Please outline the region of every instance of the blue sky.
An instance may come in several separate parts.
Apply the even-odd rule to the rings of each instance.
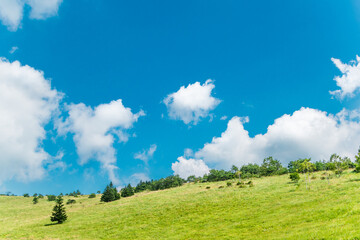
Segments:
[[[359,6],[353,1],[137,1],[54,0],[55,7],[47,12],[40,6],[24,4],[22,18],[11,12],[6,3],[0,4],[0,54],[9,64],[19,60],[21,67],[28,65],[35,71],[43,71],[45,79],[62,97],[49,119],[39,121],[47,135],[44,139],[34,137],[38,144],[33,150],[42,149],[50,155],[39,161],[43,172],[33,177],[30,169],[23,178],[16,173],[7,175],[0,179],[0,192],[10,191],[17,194],[38,192],[51,193],[69,192],[78,189],[87,193],[102,190],[109,181],[109,171],[95,155],[82,162],[74,136],[84,134],[69,120],[67,127],[60,135],[57,123],[68,119],[73,106],[81,103],[91,108],[120,99],[124,107],[129,108],[134,115],[142,110],[145,114],[136,120],[132,118],[130,127],[116,126],[105,133],[113,136],[114,141],[106,147],[115,150],[114,176],[119,182],[119,186],[142,179],[155,179],[176,173],[202,173],[209,168],[226,168],[232,164],[241,165],[250,162],[260,163],[265,155],[274,155],[285,164],[294,156],[288,153],[289,149],[300,157],[324,158],[334,152],[350,155],[356,152],[360,142],[358,131],[358,120],[353,117],[357,112],[359,99],[356,95],[359,86],[356,63],[350,63],[359,54],[360,30]],[[171,116],[171,104],[177,101],[174,94],[167,106],[163,99],[182,88],[189,90],[199,81],[199,88],[211,90],[202,103],[212,100],[216,102],[202,108],[200,117],[196,117],[196,105],[194,118],[189,123],[183,120],[184,109],[175,107]],[[349,140],[353,144],[343,144],[338,141],[326,142],[331,148],[311,149],[305,136],[292,135],[288,132],[306,132],[298,122],[307,122],[311,126],[317,126],[318,121],[324,121],[330,125],[324,132],[338,131],[337,135],[326,135],[314,140],[318,144],[325,139],[340,137]],[[340,88],[334,80],[336,76],[344,76],[355,82],[355,90],[347,94],[344,86]],[[341,73],[332,58],[339,59],[348,66],[354,64],[354,74]],[[0,149],[0,154],[4,156],[0,168],[17,168],[8,163],[19,157],[7,152],[2,154]],[[145,160],[135,159],[134,155],[148,150],[152,146],[157,148]],[[115,128],[127,133],[128,141],[119,141],[118,136],[112,132]],[[337,114],[343,109],[353,114],[348,113],[346,122]],[[20,18],[19,24],[6,22],[8,17]],[[344,94],[333,95],[328,92],[342,89]],[[282,130],[288,134],[286,140],[280,141]],[[3,106],[10,106],[10,100],[3,98]],[[245,139],[242,127],[250,134]],[[289,125],[284,114],[291,116]],[[274,126],[274,131],[268,132],[268,126]],[[34,15],[38,8],[44,13]],[[273,122],[280,118],[279,127]],[[3,133],[3,142],[8,141]],[[15,46],[15,52],[9,52]]]

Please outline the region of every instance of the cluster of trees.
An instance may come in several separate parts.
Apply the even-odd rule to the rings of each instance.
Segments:
[[[70,193],[65,194],[66,196],[70,196],[77,197],[82,195],[80,191],[81,190],[78,190],[74,191]]]
[[[177,175],[173,176],[169,176],[165,178],[162,178],[158,180],[144,181],[140,181],[137,185],[134,190],[136,193],[139,192],[141,192],[147,190],[153,191],[166,189],[175,187],[182,186],[186,181]]]

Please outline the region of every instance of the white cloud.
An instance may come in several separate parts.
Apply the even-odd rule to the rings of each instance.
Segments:
[[[132,186],[136,186],[140,181],[146,182],[144,181],[150,181],[150,179],[148,175],[149,174],[143,173],[135,173],[131,175],[129,181]]]
[[[169,94],[163,101],[167,107],[169,117],[173,119],[177,119],[182,120],[186,124],[193,123],[194,125],[197,124],[200,119],[208,116],[210,111],[214,109],[220,102],[220,100],[213,97],[211,94],[212,91],[215,87],[212,80],[207,80],[202,86],[198,81],[193,84],[189,84],[187,87],[183,86],[176,92]]]
[[[266,133],[257,135],[254,137],[249,137],[249,133],[244,129],[244,124],[249,119],[236,117],[232,118],[228,123],[226,131],[221,134],[221,137],[214,137],[211,143],[204,144],[204,147],[195,153],[195,157],[203,160],[211,166],[227,169],[233,164],[238,166],[249,163],[261,163],[265,157],[272,156],[278,159],[285,164],[292,160],[295,160],[299,158],[310,157],[315,160],[329,159],[331,153],[337,153],[343,156],[353,157],[357,152],[360,142],[360,134],[359,111],[352,111],[344,110],[336,115],[332,115],[325,112],[309,108],[302,108],[291,115],[286,114],[275,120],[274,124],[269,126]]]
[[[176,162],[172,163],[172,170],[174,171],[174,175],[178,175],[182,178],[185,179],[190,176],[194,175],[197,177],[202,176],[205,174],[209,173],[210,169],[209,168],[204,162],[203,160],[195,159],[186,159],[183,157],[179,157]]]
[[[331,58],[331,59],[338,69],[340,70],[343,75],[341,76],[337,76],[333,79],[335,80],[337,85],[341,89],[333,91],[330,91],[330,94],[334,95],[342,99],[347,96],[349,97],[353,97],[355,92],[360,88],[360,60],[359,56],[356,56],[356,60],[350,62],[349,64],[343,63],[339,59]]]
[[[26,65],[22,66],[19,61],[9,62],[5,59],[0,59],[0,183],[7,180],[14,179],[25,181],[41,179],[45,173],[44,166],[47,162],[51,162],[52,157],[43,149],[42,142],[46,137],[45,126],[51,119],[58,108],[62,95],[51,87],[50,81],[44,78],[44,73]]]
[[[3,25],[7,26],[10,31],[16,31],[20,25],[23,18],[23,14],[25,5],[27,5],[31,7],[30,14],[30,18],[35,19],[45,19],[52,16],[56,15],[59,7],[63,0],[0,0],[0,19]]]
[[[219,119],[221,120],[225,120],[229,117],[226,116],[223,116]]]
[[[65,122],[59,123],[58,130],[60,134],[65,134],[66,132],[70,132],[74,133],[74,140],[80,160],[80,164],[84,164],[91,159],[95,159],[101,163],[103,168],[107,171],[110,179],[116,186],[120,183],[114,172],[117,169],[116,164],[116,153],[113,144],[116,136],[118,136],[120,141],[126,141],[124,130],[131,128],[138,118],[145,115],[143,111],[133,114],[130,109],[123,106],[121,98],[119,100],[104,104],[99,105],[93,109],[89,106],[85,106],[83,103],[77,104],[72,104],[67,106],[69,116]]]
[[[13,46],[9,52],[11,54],[12,54],[19,49],[18,48],[17,46]]]
[[[26,0],[26,2],[31,8],[30,14],[30,18],[35,19],[44,19],[57,15],[58,10],[60,5],[62,2],[62,0]]]
[[[148,164],[148,160],[152,158],[154,154],[154,153],[157,149],[157,145],[156,144],[152,144],[148,150],[144,150],[141,152],[137,152],[139,153],[134,154],[134,158],[137,159],[142,160],[146,165]]]

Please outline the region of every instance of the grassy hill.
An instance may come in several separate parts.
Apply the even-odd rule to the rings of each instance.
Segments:
[[[187,184],[181,187],[153,192],[145,192],[110,203],[99,203],[100,195],[93,199],[83,196],[76,199],[77,203],[72,205],[66,205],[68,220],[64,224],[52,225],[49,219],[54,202],[49,202],[44,199],[40,199],[38,204],[33,205],[32,198],[0,196],[0,239],[7,239],[188,239],[357,239],[360,235],[360,174],[346,172],[342,177],[330,179],[330,184],[325,180],[320,179],[322,173],[318,171],[315,175],[316,179],[311,180],[311,189],[306,190],[304,182],[300,181],[300,186],[289,182],[288,175],[252,179],[254,187],[239,188],[234,181],[231,187],[226,187],[226,182]]]

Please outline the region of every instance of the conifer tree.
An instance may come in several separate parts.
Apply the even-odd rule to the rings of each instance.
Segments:
[[[102,196],[101,197],[101,201],[104,202],[109,202],[120,199],[120,195],[117,191],[117,190],[113,185],[111,181],[110,184],[106,186],[105,190],[104,191]]]
[[[52,215],[50,218],[52,222],[56,222],[56,221],[60,224],[67,220],[67,217],[65,209],[63,202],[63,200],[62,196],[58,196],[56,200],[56,204],[53,209]]]
[[[38,202],[38,197],[36,196],[34,196],[33,200],[33,204],[37,204]]]

